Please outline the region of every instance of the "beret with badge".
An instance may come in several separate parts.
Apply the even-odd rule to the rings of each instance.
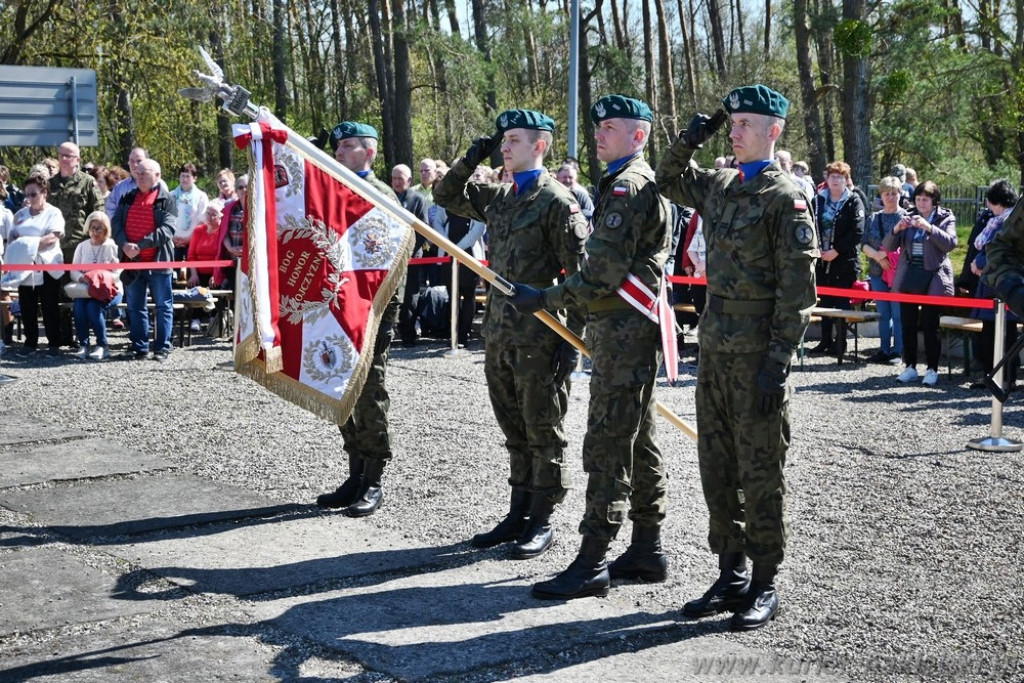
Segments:
[[[653,122],[653,116],[650,107],[643,101],[623,95],[615,94],[602,97],[591,107],[591,118],[594,124],[599,124],[606,119],[620,118],[642,120],[649,122]]]
[[[379,139],[377,131],[374,127],[364,123],[350,121],[346,121],[338,124],[332,129],[331,134],[334,139],[338,141],[354,137],[363,137]]]
[[[738,87],[731,91],[722,101],[723,106],[728,114],[741,113],[751,113],[782,118],[786,118],[790,103],[783,95],[763,85],[754,85]]]
[[[536,111],[523,109],[512,109],[504,112],[496,118],[496,127],[499,135],[511,129],[528,129],[554,132],[554,120],[544,114]]]

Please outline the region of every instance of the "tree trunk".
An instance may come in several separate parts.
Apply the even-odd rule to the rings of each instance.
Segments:
[[[616,48],[624,53],[626,52],[626,43],[623,29],[618,12],[617,4],[617,0],[611,0],[611,12]]]
[[[393,82],[388,77],[388,68],[385,56],[384,38],[382,34],[381,9],[378,0],[367,0],[369,20],[374,59],[374,65],[382,123],[382,138],[379,148],[384,153],[385,163],[394,156],[392,150],[392,137],[393,129],[391,116],[394,106]]]
[[[461,36],[461,32],[456,10],[455,0],[445,0],[445,5],[449,20],[450,27],[452,35],[457,36]]]
[[[770,61],[771,43],[772,6],[772,0],[765,0],[764,36],[763,53],[763,58],[766,65]]]
[[[735,2],[731,7],[734,19],[734,28],[733,37],[734,41],[738,35],[738,39],[741,58],[746,55],[745,40],[745,35],[743,21],[743,11],[741,5],[741,0],[735,0]]]
[[[408,38],[409,28],[404,5],[405,0],[394,0],[394,29],[393,42],[395,69],[394,101],[392,117],[394,141],[392,148],[394,156],[385,158],[388,169],[399,163],[403,163],[413,166],[413,149],[412,128],[410,58]]]
[[[834,71],[832,34],[835,26],[835,19],[832,6],[829,0],[821,0],[816,7],[815,18],[815,33],[817,46],[818,66],[822,92],[821,102],[824,110],[824,131],[825,153],[829,161],[837,159],[835,139],[835,126],[833,101],[834,79]]]
[[[688,93],[690,100],[688,104],[695,110],[698,106],[697,99],[697,83],[694,65],[696,58],[692,35],[689,27],[693,25],[693,12],[687,12],[682,0],[677,0],[679,18],[682,37],[684,62],[687,77]]]
[[[642,10],[642,17],[644,65],[645,98],[655,114],[655,120],[661,119],[657,115],[658,109],[658,96],[654,60],[655,42],[650,10],[650,0],[641,0]],[[647,151],[651,165],[656,165],[658,147],[655,136],[651,136],[647,146]]]
[[[586,147],[589,176],[592,185],[596,185],[602,174],[602,168],[601,163],[597,156],[596,147],[594,143],[594,125],[590,117],[590,112],[593,102],[592,82],[588,50],[588,30],[590,22],[594,16],[602,11],[602,0],[597,0],[594,10],[589,14],[580,18],[579,41],[578,49],[579,87],[579,103],[583,128],[582,139]]]
[[[111,60],[111,87],[115,95],[115,105],[113,113],[114,126],[117,133],[118,147],[118,158],[126,160],[135,144],[136,136],[131,94],[129,89],[131,64],[129,60],[118,55],[115,59]],[[120,3],[113,0],[109,1],[109,13],[112,25],[118,30],[125,26]],[[122,40],[121,47],[127,49]]]
[[[807,11],[807,0],[794,0],[793,11],[793,20],[795,32],[797,64],[801,90],[801,98],[810,169],[812,177],[816,182],[824,178],[825,159],[817,97],[813,74],[813,65],[811,55],[811,39]]]
[[[842,112],[844,160],[851,166],[853,181],[859,186],[866,187],[873,176],[873,169],[870,136],[869,66],[867,53],[859,54],[853,52],[849,45],[843,51],[843,103]],[[866,13],[865,0],[843,0],[843,18],[847,21],[863,21]]]
[[[668,24],[665,14],[664,0],[654,0],[658,22],[659,68],[660,83],[659,83],[661,119],[660,124],[662,131],[668,135],[667,139],[670,143],[678,126],[676,107],[676,98],[671,49],[668,32]]]
[[[334,104],[338,114],[343,115],[347,110],[348,73],[344,61],[345,46],[342,41],[341,24],[341,17],[339,0],[330,0],[332,52],[335,72],[331,81],[335,85],[332,89],[336,97]],[[327,125],[332,125],[329,118]]]
[[[708,16],[708,20],[712,30],[712,40],[716,69],[720,82],[724,83],[726,79],[725,46],[725,42],[719,0],[707,0]]]
[[[483,56],[486,63],[491,66],[492,58],[487,32],[486,17],[486,6],[487,0],[471,0],[474,29],[474,36],[477,48]],[[485,111],[492,119],[497,113],[497,102],[493,71],[489,71],[487,78],[487,90],[485,94]],[[497,165],[501,163],[500,150],[495,150],[491,157],[492,164]]]
[[[231,168],[233,161],[233,137],[231,129],[231,119],[229,114],[219,107],[223,102],[218,99],[217,129],[218,137],[218,169]],[[211,55],[221,69],[226,74],[223,43],[220,32],[215,29],[210,32]],[[123,158],[128,158],[126,153]]]
[[[273,74],[275,98],[274,113],[282,122],[287,122],[288,90],[286,80],[286,53],[284,24],[285,18],[284,0],[273,0],[273,28],[272,41],[273,63]]]

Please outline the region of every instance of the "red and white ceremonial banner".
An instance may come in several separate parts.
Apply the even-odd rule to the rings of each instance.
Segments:
[[[369,370],[380,319],[403,277],[415,238],[408,223],[346,182],[340,172],[288,142],[289,129],[264,109],[257,122],[234,126],[237,146],[249,148],[251,172],[246,210],[246,239],[240,271],[236,329],[235,370],[252,378],[276,394],[338,424],[343,424],[351,413]]]

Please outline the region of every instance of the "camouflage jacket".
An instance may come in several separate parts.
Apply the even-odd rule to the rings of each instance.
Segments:
[[[511,184],[468,182],[474,169],[460,160],[434,190],[433,197],[436,204],[455,214],[485,222],[488,236],[490,269],[511,282],[522,282],[542,289],[554,284],[562,269],[568,278],[578,271],[589,226],[573,194],[546,172],[542,172],[530,189],[516,197]],[[507,296],[490,287],[482,333],[486,339],[519,345],[528,345],[550,340],[555,333],[532,314],[520,314],[507,300]],[[582,331],[583,312],[570,309],[569,328],[578,333]],[[557,316],[564,325],[567,317],[560,312]]]
[[[1024,284],[1024,196],[1022,196],[1006,218],[997,234],[984,248],[987,261],[982,277],[984,283],[991,287],[1005,300],[1015,287]]]
[[[812,209],[802,188],[774,162],[749,182],[741,182],[736,169],[703,169],[691,160],[693,151],[678,142],[659,165],[656,177],[660,191],[673,202],[694,207],[702,217],[707,251],[707,304],[699,323],[700,345],[714,352],[739,353],[765,353],[776,362],[789,363],[804,334],[816,299],[815,262],[819,254]]]
[[[77,169],[74,174],[65,178],[58,173],[50,179],[48,203],[58,207],[65,219],[65,232],[61,240],[61,249],[67,263],[72,262],[76,246],[89,237],[85,221],[89,214],[97,210],[103,210],[104,203],[93,177]]]
[[[548,305],[564,305],[567,301],[583,305],[593,312],[604,310],[623,310],[631,307],[615,293],[631,272],[654,292],[658,292],[671,246],[671,211],[667,201],[659,195],[654,180],[654,172],[639,153],[616,171],[599,182],[597,203],[593,217],[593,231],[586,243],[586,257],[580,271],[561,284],[544,291]]]

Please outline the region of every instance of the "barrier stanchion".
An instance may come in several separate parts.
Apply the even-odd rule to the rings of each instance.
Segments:
[[[988,437],[973,439],[968,442],[967,447],[972,449],[993,452],[1012,452],[1021,451],[1024,446],[1020,441],[1009,439],[1002,436],[1002,410],[1003,404],[998,397],[993,396],[992,403],[992,411],[990,423],[990,433]],[[994,313],[994,338],[993,359],[999,359],[1003,358],[1006,321],[1005,306],[996,298]],[[992,379],[998,387],[1003,387],[1004,370],[1001,363],[996,369]]]
[[[459,269],[453,258],[449,257],[451,266],[451,277],[449,303],[450,309],[450,326],[451,340],[450,349],[445,355],[451,357],[458,356],[468,352],[464,349],[458,349],[457,338],[459,290]]]

